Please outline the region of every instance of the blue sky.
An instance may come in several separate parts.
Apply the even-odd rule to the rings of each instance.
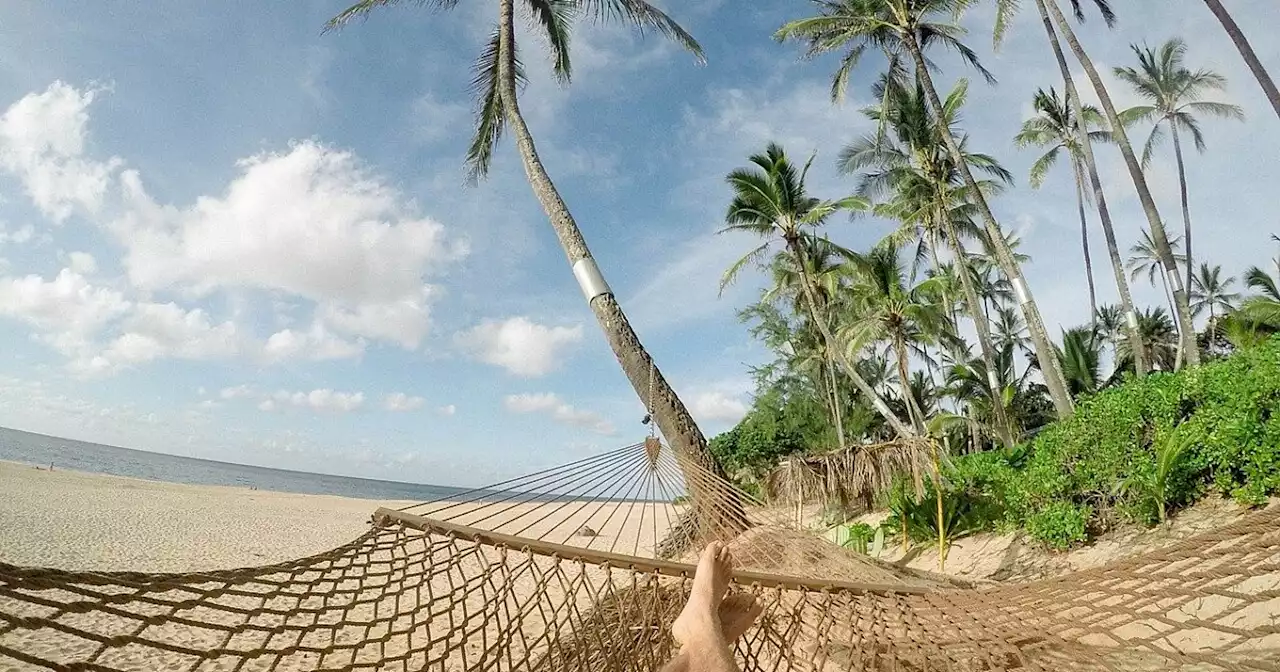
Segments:
[[[451,14],[433,14],[406,3],[333,35],[319,31],[343,1],[312,0],[288,3],[10,3],[0,22],[0,322],[0,425],[225,461],[380,478],[475,485],[639,440],[643,413],[591,318],[508,141],[501,144],[489,181],[467,188],[463,160],[470,129],[469,66],[495,17],[496,3],[464,3]],[[843,107],[827,100],[831,61],[800,62],[795,48],[769,39],[777,26],[810,10],[798,0],[748,7],[718,0],[662,4],[704,43],[709,63],[701,67],[675,46],[616,27],[583,24],[575,34],[573,86],[558,87],[532,39],[524,41],[530,80],[521,101],[544,159],[639,334],[709,435],[730,427],[750,403],[747,367],[766,358],[733,317],[758,289],[750,280],[717,298],[717,277],[750,241],[714,235],[728,198],[722,177],[773,139],[799,157],[818,151],[810,187],[831,198],[854,189],[832,166],[836,150],[869,127],[860,112],[880,63],[866,59]],[[1192,67],[1211,67],[1230,78],[1225,100],[1244,106],[1249,122],[1206,121],[1208,154],[1188,156],[1198,255],[1234,274],[1277,253],[1268,235],[1278,230],[1268,197],[1280,181],[1280,126],[1226,37],[1201,3],[1126,2],[1114,32],[1091,20],[1079,33],[1101,68],[1132,62],[1127,44],[1184,36]],[[990,49],[989,10],[980,6],[964,21],[999,86],[973,81],[964,121],[974,147],[997,155],[1020,179],[994,206],[1003,224],[1024,236],[1029,282],[1053,331],[1088,319],[1072,188],[1064,172],[1033,192],[1024,176],[1035,156],[1011,145],[1036,88],[1058,84],[1039,24],[1026,12],[999,53]],[[1136,241],[1144,221],[1115,150],[1103,149],[1103,170],[1124,248]],[[1280,46],[1261,39],[1274,17],[1264,1],[1228,3],[1272,70],[1280,73]],[[1163,214],[1178,225],[1175,172],[1165,152],[1150,173]],[[888,229],[886,222],[833,221],[830,233],[849,246],[866,247]],[[1115,296],[1096,223],[1093,252],[1101,301]],[[973,75],[942,54],[939,87]],[[1159,291],[1137,283],[1139,302],[1159,306]],[[1116,83],[1119,105],[1137,102]]]

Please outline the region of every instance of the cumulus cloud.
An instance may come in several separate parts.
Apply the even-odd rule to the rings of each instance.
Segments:
[[[539,413],[547,415],[556,422],[571,426],[584,428],[602,435],[613,435],[617,432],[613,424],[597,413],[581,410],[565,402],[553,393],[528,393],[506,396],[503,402],[507,410],[514,413],[525,414]]]
[[[365,396],[363,392],[352,393],[335,391],[326,387],[308,392],[279,390],[259,404],[260,410],[269,411],[287,407],[303,408],[311,410],[344,413],[358,410],[364,406]]]
[[[344,333],[394,342],[408,348],[416,347],[428,328],[428,301],[434,296],[423,279],[466,252],[464,248],[446,242],[442,224],[414,214],[412,204],[365,167],[352,153],[304,140],[284,152],[268,152],[240,161],[240,174],[221,196],[204,196],[188,209],[159,206],[149,197],[137,172],[125,171],[121,178],[127,211],[112,227],[127,249],[124,264],[132,283],[146,289],[180,288],[201,297],[221,288],[248,288],[288,293],[316,302],[320,318]]]
[[[261,349],[267,362],[277,362],[292,359],[307,359],[315,361],[356,358],[363,354],[365,347],[364,339],[346,340],[328,331],[321,323],[317,322],[310,329],[303,331],[285,329],[270,335]]]
[[[456,414],[457,410],[456,405],[452,404],[437,407],[436,411],[439,415],[446,416],[452,416]]]
[[[456,335],[455,342],[465,351],[478,361],[501,367],[513,374],[524,377],[538,377],[557,369],[562,363],[568,347],[581,341],[583,336],[583,326],[548,326],[536,323],[526,317],[519,316],[500,321],[487,320],[472,328]]]
[[[694,397],[690,405],[690,412],[700,420],[712,422],[736,422],[746,415],[747,408],[744,402],[739,399],[719,391],[699,393]]]
[[[14,175],[37,208],[55,223],[79,212],[114,236],[125,250],[120,262],[127,276],[95,286],[86,279],[99,273],[99,261],[85,251],[70,251],[63,257],[67,268],[51,281],[35,276],[0,278],[0,313],[35,326],[36,337],[68,357],[68,367],[80,373],[105,373],[163,358],[209,359],[238,358],[269,364],[290,360],[358,359],[372,342],[416,350],[430,331],[433,304],[442,293],[427,281],[466,253],[465,244],[446,238],[443,225],[419,213],[416,205],[351,153],[309,140],[240,160],[235,178],[220,192],[211,192],[184,207],[159,203],[148,194],[138,170],[121,170],[120,159],[95,160],[87,155],[91,105],[100,92],[56,82],[44,92],[28,94],[0,114],[0,171]],[[311,303],[310,326],[278,325],[276,333],[259,333],[241,316],[255,313],[255,304],[288,300]],[[222,320],[209,313],[218,293],[237,292],[231,320]],[[0,243],[23,243],[37,234],[29,224],[15,231],[0,229]],[[151,302],[158,292],[177,302]]]
[[[400,392],[389,394],[384,397],[384,408],[389,411],[396,412],[407,412],[421,409],[425,404],[425,399],[418,396],[413,396]]]
[[[90,275],[97,272],[98,268],[96,260],[91,254],[78,251],[73,251],[68,254],[68,268],[74,272],[83,275]]]
[[[39,210],[56,223],[62,222],[79,208],[93,214],[100,210],[113,173],[122,163],[116,158],[101,163],[83,157],[88,119],[87,108],[97,94],[95,90],[80,90],[56,80],[44,92],[27,94],[0,115],[0,167],[17,177],[28,195]]]

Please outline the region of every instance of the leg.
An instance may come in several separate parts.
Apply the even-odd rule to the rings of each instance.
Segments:
[[[704,551],[700,559],[688,602],[672,626],[672,633],[682,645],[680,654],[663,668],[663,672],[737,672],[738,668],[732,656],[731,644],[745,632],[759,615],[761,609],[750,595],[736,595],[724,598],[732,572],[732,556],[719,542],[712,542]]]

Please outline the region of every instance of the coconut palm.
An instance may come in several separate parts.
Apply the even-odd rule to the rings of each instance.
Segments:
[[[1163,266],[1168,274],[1172,274],[1173,293],[1179,324],[1187,324],[1180,331],[1180,342],[1187,354],[1189,365],[1199,365],[1199,352],[1195,345],[1195,334],[1191,324],[1187,290],[1177,272],[1177,265],[1154,200],[1144,174],[1109,94],[1096,68],[1076,36],[1056,0],[1035,0],[1048,41],[1064,81],[1065,94],[1078,120],[1085,116],[1058,36],[1059,32],[1083,68],[1098,97],[1103,111],[1137,192]],[[1017,0],[998,0],[994,33],[997,44],[1001,41],[1020,4]],[[1096,162],[1089,142],[1084,142],[1085,160],[1090,170],[1090,180],[1096,196],[1100,195],[1101,183],[1096,174]],[[1108,0],[1090,0],[1110,27],[1116,18]],[[1083,0],[1069,0],[1076,20],[1084,21]],[[1104,216],[1104,232],[1109,224]],[[1138,315],[1132,314],[1129,319],[1136,320]]]
[[[1101,367],[1102,339],[1098,331],[1092,325],[1084,327],[1078,327],[1063,331],[1062,344],[1057,353],[1073,396],[1095,392],[1102,386]]]
[[[946,119],[944,105],[933,83],[926,51],[938,45],[952,50],[991,82],[993,77],[981,65],[975,53],[958,38],[964,33],[956,24],[937,21],[939,17],[955,17],[970,4],[967,0],[818,0],[818,16],[788,22],[774,34],[778,40],[798,39],[806,43],[808,55],[844,51],[833,79],[832,94],[838,101],[843,95],[851,72],[868,48],[883,52],[891,76],[899,76],[913,69],[934,120]],[[938,133],[975,205],[980,220],[994,246],[994,252],[1001,269],[1013,285],[1037,350],[1048,361],[1045,376],[1060,418],[1070,416],[1074,408],[1056,362],[1049,356],[1053,351],[1043,320],[1012,252],[1004,243],[1002,232],[954,134]]]
[[[1153,368],[1165,371],[1173,371],[1176,366],[1179,343],[1179,331],[1163,307],[1151,308],[1138,313],[1139,330],[1143,338],[1143,345],[1150,357]],[[1117,370],[1131,368],[1132,359],[1127,342],[1121,342],[1117,348],[1119,359],[1116,366]]]
[[[1030,178],[1031,186],[1037,189],[1043,184],[1046,174],[1066,151],[1074,177],[1086,276],[1092,314],[1097,310],[1096,292],[1089,249],[1087,220],[1085,214],[1085,199],[1080,141],[1077,135],[1078,126],[1069,105],[1060,99],[1056,90],[1051,87],[1048,93],[1039,89],[1033,98],[1033,107],[1040,114],[1024,122],[1021,130],[1015,137],[1015,143],[1021,147],[1033,146],[1050,148],[1031,167]],[[1102,129],[1102,114],[1094,107],[1086,106],[1082,125],[1093,141],[1108,142],[1110,133]]]
[[[1128,267],[1131,273],[1131,279],[1135,280],[1144,275],[1149,283],[1155,286],[1157,277],[1159,277],[1171,311],[1174,311],[1174,298],[1171,293],[1167,273],[1163,273],[1163,259],[1149,231],[1144,230],[1140,241],[1131,247]],[[1176,263],[1185,263],[1185,258],[1179,251],[1180,238],[1176,237],[1169,241],[1174,251]]]
[[[1206,5],[1219,21],[1232,40],[1244,60],[1259,83],[1278,116],[1280,116],[1280,91],[1262,64],[1256,53],[1233,18],[1219,0],[1205,0]]]
[[[1211,268],[1207,263],[1202,263],[1198,273],[1193,277],[1192,304],[1193,316],[1198,317],[1207,311],[1209,315],[1209,325],[1214,324],[1217,316],[1234,310],[1240,297],[1240,293],[1230,291],[1237,279],[1230,276],[1223,278],[1220,265],[1216,265]]]
[[[851,197],[838,201],[826,201],[809,196],[804,182],[812,159],[800,170],[789,160],[781,146],[770,142],[764,153],[749,158],[754,167],[735,170],[726,177],[735,195],[726,215],[726,225],[720,232],[746,232],[764,239],[762,243],[733,264],[723,275],[722,287],[733,282],[745,266],[763,261],[774,243],[782,243],[786,252],[792,255],[800,272],[800,284],[811,317],[826,344],[833,345],[838,343],[822,306],[812,278],[806,248],[815,242],[814,231],[832,215],[842,210],[868,209],[869,205],[863,199]],[[899,418],[860,374],[843,347],[831,347],[845,373],[864,396],[901,437],[914,437],[918,432]]]
[[[662,34],[689,50],[699,62],[704,60],[700,44],[672,18],[643,0],[494,0],[498,16],[490,36],[474,66],[473,88],[477,97],[476,128],[467,156],[471,176],[477,179],[488,175],[494,148],[509,126],[513,133],[526,175],[583,289],[591,309],[632,386],[671,445],[718,472],[719,467],[709,453],[705,437],[638,338],[591,255],[581,231],[540,160],[530,131],[520,111],[517,92],[524,79],[524,68],[517,56],[515,14],[518,1],[549,49],[554,73],[562,83],[570,82],[572,71],[569,37],[575,22],[582,17],[598,21],[617,21]],[[329,21],[326,30],[338,29],[387,5],[410,4],[403,0],[361,0]],[[415,4],[439,10],[455,9],[459,0],[417,0]]]
[[[1043,182],[1045,175],[1064,151],[1069,158],[1075,183],[1084,258],[1089,286],[1091,314],[1096,316],[1098,310],[1090,260],[1085,211],[1086,199],[1097,202],[1115,280],[1123,309],[1127,315],[1134,310],[1131,292],[1125,273],[1105,197],[1092,160],[1092,143],[1097,142],[1111,142],[1110,131],[1104,130],[1105,122],[1095,106],[1070,105],[1051,87],[1048,93],[1038,90],[1032,104],[1039,114],[1025,123],[1014,141],[1020,146],[1050,147],[1033,165],[1031,171],[1031,185],[1037,189]],[[1146,365],[1136,327],[1131,326],[1127,329],[1140,374],[1145,372]],[[1085,175],[1091,175],[1092,190],[1086,190]],[[1080,119],[1076,118],[1075,106],[1080,108]]]
[[[844,173],[860,172],[859,194],[867,198],[889,197],[874,208],[877,215],[901,221],[901,226],[884,240],[890,247],[911,244],[916,250],[916,265],[926,253],[931,262],[934,277],[944,275],[937,250],[945,240],[959,265],[967,268],[970,263],[964,241],[978,236],[980,230],[971,223],[976,213],[971,199],[948,153],[935,142],[939,131],[929,113],[925,95],[918,81],[912,87],[886,76],[876,86],[876,97],[884,102],[865,111],[870,118],[878,122],[882,132],[860,138],[842,150],[837,167]],[[983,357],[989,368],[993,365],[993,349],[989,329],[971,276],[958,275],[966,306],[973,321]],[[988,194],[998,193],[1013,177],[991,156],[967,151],[965,138],[959,140],[965,162],[987,177],[979,182],[979,188]],[[962,81],[950,92],[944,105],[944,125],[949,133],[967,96],[967,83]],[[997,407],[997,424],[1003,444],[1012,445],[1012,433]]]
[[[1244,277],[1246,286],[1259,292],[1257,295],[1250,297],[1244,301],[1238,312],[1250,322],[1275,330],[1280,328],[1280,283],[1260,267],[1250,267],[1246,272]],[[1280,271],[1280,261],[1277,261],[1277,271]]]
[[[1148,165],[1154,148],[1162,139],[1161,121],[1166,124],[1172,139],[1179,180],[1181,204],[1184,224],[1183,249],[1186,260],[1186,286],[1194,292],[1192,232],[1185,167],[1179,131],[1190,133],[1198,152],[1204,152],[1206,145],[1195,114],[1204,114],[1243,121],[1244,115],[1240,107],[1232,104],[1199,100],[1202,94],[1211,91],[1223,91],[1226,87],[1226,78],[1219,74],[1208,70],[1191,71],[1182,64],[1187,50],[1184,40],[1177,38],[1166,41],[1158,50],[1130,45],[1139,60],[1139,67],[1118,67],[1113,70],[1117,77],[1131,86],[1138,95],[1150,103],[1133,107],[1123,112],[1126,119],[1155,121],[1143,150],[1143,165]]]
[[[942,277],[929,278],[913,286],[909,285],[896,247],[878,246],[868,253],[854,257],[853,263],[857,270],[857,278],[850,290],[850,317],[843,323],[839,336],[842,342],[855,351],[876,342],[888,342],[896,356],[897,372],[903,398],[916,429],[923,435],[926,419],[909,387],[910,379],[908,365],[909,343],[916,341],[928,341],[934,338],[945,321],[946,306],[943,297],[946,286]]]

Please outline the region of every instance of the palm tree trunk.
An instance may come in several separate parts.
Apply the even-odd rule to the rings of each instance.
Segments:
[[[707,441],[689,412],[646,351],[615,298],[600,274],[583,237],[567,206],[541,163],[531,134],[519,110],[515,79],[515,45],[513,11],[513,0],[500,0],[499,79],[500,93],[507,121],[511,126],[527,177],[534,193],[546,213],[564,251],[588,299],[589,305],[630,383],[673,448],[714,474],[724,477],[723,470],[708,450]],[[705,501],[707,509],[716,511],[709,522],[718,526],[718,532],[747,529],[746,519],[739,501],[726,501],[722,493],[698,493],[697,479],[688,479],[695,501]]]
[[[1090,253],[1087,229],[1087,221],[1085,211],[1083,178],[1079,163],[1073,155],[1071,160],[1074,173],[1082,242],[1082,248],[1088,288],[1091,312],[1090,325],[1096,324],[1098,310],[1097,306],[1096,293]]]
[[[810,313],[828,348],[835,353],[841,366],[857,388],[902,439],[916,438],[918,434],[898,417],[888,406],[883,399],[859,373],[842,348],[838,347],[838,343],[824,317],[818,310],[819,303],[808,270],[807,256],[799,240],[793,238],[786,241],[787,246],[796,257],[801,276],[801,285]]]
[[[1012,284],[1040,360],[1045,363],[1043,367],[1044,378],[1059,418],[1064,419],[1072,415],[1074,407],[1040,313],[1013,255],[993,214],[952,134],[943,129],[938,135],[942,138],[980,212],[997,261]],[[902,38],[914,60],[917,78],[921,81],[931,113],[936,121],[942,119],[942,104],[928,70],[928,66],[915,33],[906,33]]]
[[[841,401],[835,373],[835,364],[830,355],[830,348],[833,347],[829,344],[827,345],[828,365],[827,369],[828,375],[834,414],[834,418],[840,451],[844,451],[847,447],[841,412]]]
[[[1170,119],[1169,124],[1173,142],[1180,187],[1181,206],[1184,223],[1184,237],[1185,245],[1184,249],[1186,270],[1185,269],[1186,281],[1185,287],[1189,293],[1193,285],[1192,228],[1189,210],[1188,191],[1184,161],[1177,125]]]
[[[1205,0],[1205,4],[1216,17],[1230,37],[1246,63],[1257,79],[1278,116],[1280,116],[1280,91],[1263,66],[1257,55],[1235,21],[1219,0]]]
[[[943,222],[955,256],[966,304],[977,333],[983,361],[987,371],[987,380],[988,388],[992,396],[997,435],[1005,448],[1011,448],[1014,444],[1013,432],[1001,400],[1003,395],[996,372],[993,341],[990,333],[989,322],[980,310],[978,296],[969,273],[968,255],[957,235],[954,225],[949,218],[944,217]]]
[[[895,334],[893,338],[893,345],[896,355],[901,390],[904,402],[912,419],[913,425],[917,433],[922,435],[926,433],[924,422],[923,413],[915,398],[910,386],[907,350],[904,337],[900,334]]]
[[[1108,205],[1098,171],[1091,140],[1083,123],[1083,106],[1052,22],[1042,3],[1037,2],[1050,47],[1058,64],[1073,117],[1076,121],[1076,130],[1083,161],[1098,210],[1118,291],[1125,316],[1130,347],[1138,377],[1145,376],[1148,371],[1148,362],[1145,349],[1138,326],[1137,316]]]
[[[1177,265],[1156,205],[1143,172],[1108,92],[1091,60],[1081,45],[1055,0],[1035,0],[1043,13],[1047,7],[1057,28],[1081,64],[1094,87],[1131,176],[1147,219],[1175,300],[1176,312],[1180,319],[1179,334],[1190,366],[1198,366],[1200,362],[1199,353],[1196,347],[1194,329],[1190,319],[1190,312],[1187,294],[1178,271]]]

